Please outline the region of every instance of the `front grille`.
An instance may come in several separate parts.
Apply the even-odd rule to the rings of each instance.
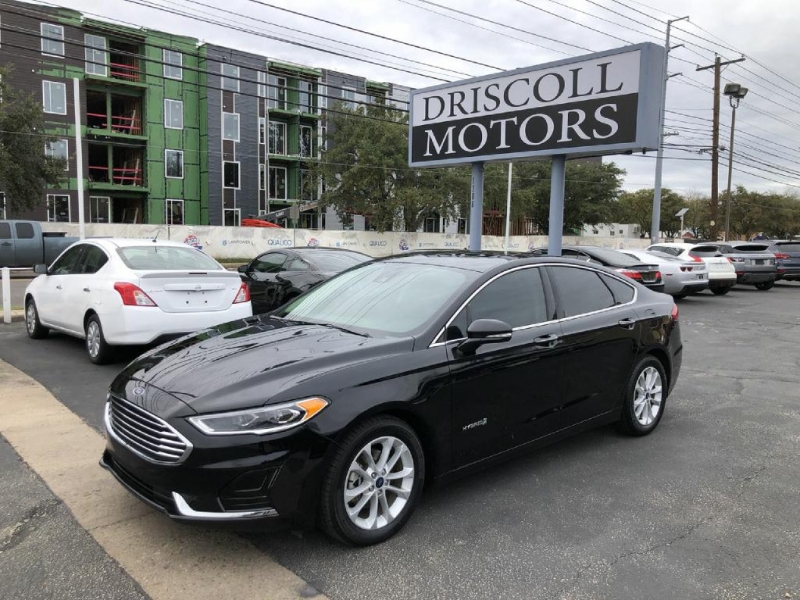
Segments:
[[[188,455],[192,448],[191,443],[165,421],[151,413],[129,402],[111,395],[107,408],[109,432],[132,451],[148,461],[163,464],[176,464],[182,462]]]

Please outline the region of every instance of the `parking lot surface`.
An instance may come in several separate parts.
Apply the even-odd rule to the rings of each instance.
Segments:
[[[344,548],[318,533],[244,534],[252,543],[330,598],[555,598],[792,598],[800,594],[800,463],[796,460],[800,449],[800,284],[779,284],[768,293],[739,287],[723,298],[704,293],[679,303],[684,349],[683,370],[660,426],[653,435],[638,439],[623,438],[611,428],[601,428],[443,487],[430,489],[407,528],[383,545],[361,549]],[[120,363],[106,367],[91,366],[80,341],[53,334],[47,341],[29,341],[21,323],[0,328],[0,358],[36,379],[91,426],[100,429],[105,390],[125,360],[135,357],[136,349],[127,352]],[[64,539],[53,537],[53,544],[67,544]]]

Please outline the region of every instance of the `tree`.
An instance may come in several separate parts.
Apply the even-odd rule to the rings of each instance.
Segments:
[[[692,234],[695,239],[707,239],[710,235],[710,198],[705,197],[698,195],[687,197],[685,207],[689,209],[684,218],[684,225]]]
[[[620,195],[616,217],[620,222],[637,224],[643,236],[650,236],[652,224],[652,209],[655,190],[651,189],[641,189],[634,192],[625,192]],[[680,218],[674,215],[681,209],[686,207],[686,200],[679,194],[667,188],[663,188],[661,198],[660,223],[661,232],[665,233],[667,237],[673,237],[680,232]]]
[[[41,204],[47,185],[56,185],[64,176],[64,160],[45,156],[44,151],[45,145],[56,139],[45,135],[45,124],[41,103],[36,101],[32,95],[23,94],[8,85],[10,68],[0,68],[0,154],[0,188],[5,192],[7,207],[12,214],[29,210]]]
[[[398,228],[408,231],[416,231],[427,216],[436,215],[447,218],[455,218],[469,193],[469,181],[466,169],[412,169],[408,167],[408,128],[406,116],[391,108],[373,105],[350,110],[340,103],[330,117],[326,146],[320,161],[314,168],[315,179],[323,182],[324,190],[319,201],[322,207],[332,206],[343,221],[353,214],[366,214],[379,232]]]

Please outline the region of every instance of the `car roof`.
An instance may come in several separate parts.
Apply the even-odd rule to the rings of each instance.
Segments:
[[[317,246],[301,246],[299,247],[288,247],[284,250],[292,250],[299,253],[304,253],[308,252],[311,253],[324,251],[353,253],[365,256],[369,256],[355,249],[337,247]],[[281,250],[277,248],[269,251]]]
[[[107,249],[113,249],[117,248],[138,246],[171,247],[181,247],[192,248],[181,242],[174,241],[143,238],[139,239],[133,238],[105,238],[101,237],[93,238],[90,237],[75,243],[91,242]]]
[[[378,261],[433,265],[473,271],[479,273],[484,273],[505,265],[548,264],[559,263],[586,266],[585,262],[569,258],[553,257],[528,252],[522,253],[521,252],[505,254],[501,251],[491,251],[471,252],[460,250],[451,251],[416,251],[382,258]]]

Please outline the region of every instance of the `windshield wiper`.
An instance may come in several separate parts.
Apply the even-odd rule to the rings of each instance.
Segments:
[[[327,323],[314,323],[321,326],[336,329],[348,333],[368,338],[372,337],[369,334],[351,329],[338,325]]]

